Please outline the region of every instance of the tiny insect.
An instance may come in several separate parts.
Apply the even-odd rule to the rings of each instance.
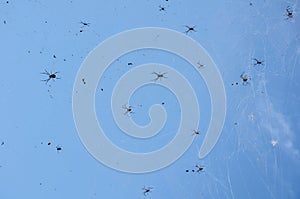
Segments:
[[[145,196],[149,194],[150,192],[151,194],[152,189],[155,189],[152,187],[148,187],[146,188],[145,186],[141,189],[144,190],[143,193]]]
[[[294,13],[292,9],[291,9],[289,5],[286,9],[286,13],[287,12],[285,16],[288,17],[285,19],[289,20],[287,19],[292,19],[294,15]]]
[[[195,27],[197,26],[193,26],[191,27],[186,25],[184,26],[188,29],[185,31],[186,34],[190,32],[191,31],[196,32]]]
[[[151,81],[155,81],[160,80],[163,78],[168,78],[164,75],[168,72],[162,73],[153,72],[152,74],[156,75],[156,78]]]
[[[53,72],[51,72],[49,73],[46,69],[44,73],[43,71],[41,74],[48,75],[48,78],[44,80],[40,80],[43,81],[47,82],[46,83],[46,85],[51,78],[54,82],[55,79],[60,79],[59,76],[58,78],[56,74],[60,72],[51,73]]]
[[[264,62],[263,64],[264,61],[260,61],[255,58],[253,60],[257,63],[254,63],[254,67],[256,65],[264,65]]]

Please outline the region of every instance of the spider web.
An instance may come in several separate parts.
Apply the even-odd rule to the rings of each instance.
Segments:
[[[146,198],[299,198],[300,193],[298,187],[300,176],[299,139],[299,96],[300,84],[298,80],[300,60],[299,5],[297,0],[276,2],[271,0],[242,2],[237,0],[230,0],[221,2],[181,1],[122,1],[106,2],[105,6],[96,1],[46,1],[30,0],[22,3],[15,1],[0,1],[1,53],[3,60],[2,81],[0,85],[2,92],[0,103],[2,112],[0,116],[3,123],[1,128],[0,143],[5,142],[0,147],[0,198],[144,198],[142,187],[154,187]],[[72,117],[71,98],[74,80],[77,71],[84,58],[100,42],[112,35],[135,27],[154,26],[165,27],[184,33],[187,26],[195,26],[195,32],[190,31],[187,35],[199,42],[208,52],[219,68],[225,85],[227,97],[227,113],[225,125],[221,136],[216,146],[208,156],[199,161],[198,154],[210,121],[210,108],[209,94],[202,78],[194,75],[196,71],[185,61],[165,52],[143,50],[127,54],[115,61],[99,82],[95,97],[106,102],[96,104],[98,119],[111,117],[108,110],[110,106],[110,95],[115,84],[122,75],[140,64],[157,62],[171,66],[180,71],[192,84],[200,101],[201,120],[199,125],[200,135],[194,135],[194,142],[188,151],[173,164],[161,170],[147,174],[135,175],[123,173],[110,169],[99,163],[89,155],[78,138]],[[152,103],[163,103],[168,113],[168,119],[166,125],[160,134],[153,139],[140,141],[123,135],[110,118],[104,121],[104,127],[110,130],[108,136],[116,145],[135,152],[147,152],[161,148],[173,138],[178,127],[180,108],[175,97],[171,92],[156,85],[152,85],[136,92],[130,102],[134,107],[134,112],[131,117],[137,123],[143,125],[149,123],[148,110]],[[58,70],[60,79],[49,81],[49,86],[40,81],[40,73],[46,69],[54,72]],[[293,11],[293,18],[287,19],[286,7]],[[204,167],[203,172],[192,172],[196,165]],[[248,77],[247,84],[242,84],[241,73]],[[88,27],[81,28],[80,21],[90,23]],[[57,153],[55,146],[61,146],[63,150]],[[263,61],[263,65],[256,64],[254,59]],[[159,6],[165,7],[166,11],[159,11]],[[54,17],[52,10],[58,11]],[[19,191],[15,192],[17,186]]]

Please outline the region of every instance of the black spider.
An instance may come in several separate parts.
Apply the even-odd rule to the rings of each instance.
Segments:
[[[90,24],[91,23],[83,22],[81,21],[80,23],[82,24],[81,28],[86,27],[84,26],[89,26]]]
[[[264,65],[263,62],[265,61],[260,61],[255,58],[252,60],[254,60],[257,62],[253,64],[255,65],[253,66],[258,65]]]
[[[159,6],[159,11],[166,11],[166,8],[162,6]]]
[[[191,27],[186,25],[184,26],[188,29],[185,31],[186,34],[191,31],[196,32],[195,27],[197,26],[193,26]]]
[[[147,187],[146,189],[145,185],[142,189],[145,191],[143,193],[145,196],[149,194],[153,188],[154,187]]]
[[[51,78],[54,82],[55,79],[60,79],[59,76],[58,78],[56,74],[60,72],[51,73],[53,72],[51,72],[49,73],[46,69],[44,73],[43,71],[41,74],[48,75],[48,78],[44,80],[40,80],[43,81],[47,82],[46,83],[46,85]]]
[[[248,80],[251,80],[251,77],[249,77],[245,74],[244,73],[240,75],[241,80],[242,78],[243,84],[244,85],[248,85],[249,84]]]
[[[285,19],[292,19],[294,15],[294,13],[292,9],[291,9],[289,5],[286,9],[286,13],[287,12],[285,16],[288,17]]]

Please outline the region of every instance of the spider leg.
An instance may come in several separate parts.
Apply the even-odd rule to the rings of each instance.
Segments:
[[[48,79],[42,80],[40,81],[45,81],[46,83],[47,84],[50,79],[49,77]]]
[[[41,74],[50,75],[50,74],[45,68],[45,72],[39,73]]]

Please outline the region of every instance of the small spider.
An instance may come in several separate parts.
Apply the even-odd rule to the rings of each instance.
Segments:
[[[196,165],[195,167],[197,168],[196,172],[200,172],[204,170],[204,168],[205,167],[201,166]]]
[[[151,194],[151,190],[154,188],[152,187],[148,187],[146,188],[145,186],[141,189],[144,190],[143,193],[145,196],[149,194],[150,192]]]
[[[247,75],[245,75],[244,73],[240,75],[241,80],[242,78],[243,84],[244,85],[248,85],[249,82],[247,81],[252,79],[250,78],[252,77],[247,77]]]
[[[128,106],[124,105],[121,107],[127,111],[123,114],[125,115],[128,115],[133,113],[132,107],[133,108],[132,106]]]
[[[253,66],[258,65],[264,65],[264,62],[263,64],[264,61],[260,61],[255,58],[253,60],[257,62],[253,64],[255,65]]]
[[[197,62],[198,68],[201,68],[205,66],[206,65],[199,63],[201,62]]]
[[[49,73],[46,69],[44,73],[43,71],[41,74],[48,75],[48,79],[42,80],[40,81],[45,81],[46,83],[46,85],[51,78],[54,82],[55,79],[60,79],[59,76],[58,78],[56,74],[60,72],[51,73],[53,72],[51,72]]]
[[[84,26],[88,26],[89,28],[90,23],[84,22],[81,21],[80,23],[82,24],[81,28],[86,27]]]
[[[151,81],[155,81],[160,80],[163,78],[168,78],[164,75],[168,72],[162,73],[153,72],[152,74],[155,74],[157,77]]]
[[[292,19],[294,15],[294,13],[292,9],[291,9],[289,5],[286,9],[286,13],[287,12],[285,16],[288,17],[285,19],[289,20],[287,19]]]
[[[185,31],[186,34],[190,32],[191,31],[196,32],[195,28],[196,26],[191,27],[186,25],[184,26],[188,29]]]
[[[159,11],[166,11],[166,8],[160,5],[159,7]]]
[[[193,134],[191,135],[199,135],[200,133],[201,132],[197,130],[193,130]]]

